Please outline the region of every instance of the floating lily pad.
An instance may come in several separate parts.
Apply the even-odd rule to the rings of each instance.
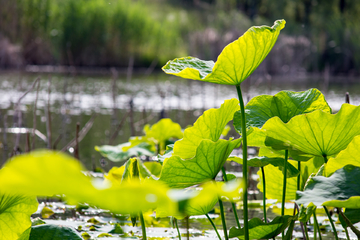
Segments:
[[[283,216],[279,216],[269,223],[265,223],[261,220],[258,218],[252,218],[249,222],[249,238],[252,239],[269,239],[275,237],[285,230],[290,224],[293,221],[297,219],[297,216],[290,216],[287,215]],[[229,233],[229,237],[232,238],[236,237],[240,239],[245,239],[244,234],[244,228],[240,229],[233,227],[232,226]]]
[[[29,240],[40,240],[38,239],[45,240],[82,240],[82,238],[73,228],[65,226],[54,225],[50,224],[42,224],[44,225],[40,225],[32,227]]]
[[[274,45],[277,39],[281,29],[283,29],[285,25],[285,20],[276,20],[273,27],[264,26],[252,27],[237,40],[227,45],[219,56],[216,63],[212,61],[204,61],[197,58],[189,57],[175,59],[169,62],[162,68],[165,73],[175,75],[184,78],[203,81],[229,85],[237,85],[244,81],[260,64],[268,54]]]
[[[101,146],[95,146],[95,150],[97,151],[103,156],[114,162],[118,162],[127,160],[131,157],[144,155],[145,156],[153,156],[154,152],[150,150],[152,146],[148,144],[143,142],[137,145],[130,148],[128,148],[132,144],[128,142],[126,143],[120,144],[116,146],[105,145]]]

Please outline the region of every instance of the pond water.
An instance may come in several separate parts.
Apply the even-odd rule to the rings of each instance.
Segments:
[[[0,114],[1,120],[0,149],[3,163],[10,156],[17,141],[19,142],[19,151],[26,151],[26,134],[21,134],[19,139],[15,139],[15,134],[5,133],[4,129],[19,126],[32,129],[34,121],[34,111],[36,107],[36,127],[43,138],[37,137],[35,147],[40,149],[49,145],[57,149],[66,149],[73,152],[73,145],[69,147],[68,143],[75,137],[77,121],[81,130],[89,120],[93,122],[92,126],[79,145],[80,160],[90,169],[99,165],[100,155],[94,150],[94,146],[108,144],[112,137],[112,145],[126,142],[131,135],[142,135],[142,128],[147,123],[153,124],[158,121],[160,117],[169,117],[174,121],[179,123],[183,128],[194,123],[198,117],[207,109],[220,106],[225,99],[238,98],[233,86],[219,85],[187,80],[169,76],[163,73],[157,73],[149,75],[134,74],[130,80],[126,75],[110,76],[77,76],[13,73],[0,73]],[[323,92],[333,111],[337,111],[345,100],[345,93],[349,91],[351,103],[356,105],[360,104],[360,80],[352,78],[342,78],[326,79],[318,77],[298,78],[289,76],[285,77],[255,76],[246,80],[242,85],[243,94],[246,102],[256,95],[265,94],[273,95],[282,90],[302,91],[312,88],[317,88]],[[20,97],[29,89],[37,77],[40,77],[38,95],[36,86],[22,98],[17,111],[16,107]],[[128,112],[132,112],[123,123],[117,136],[112,135]],[[47,121],[51,134],[50,143],[48,140]],[[234,131],[229,133],[237,136]],[[20,111],[21,117],[19,122]]]
[[[133,135],[142,135],[142,128],[147,123],[153,124],[158,121],[160,117],[169,117],[184,128],[194,122],[207,109],[220,106],[225,99],[237,98],[236,89],[232,86],[218,85],[187,80],[169,76],[162,73],[157,73],[145,76],[140,74],[134,74],[130,80],[125,75],[111,76],[76,76],[37,74],[9,73],[0,73],[0,116],[1,120],[0,149],[3,164],[12,153],[14,146],[18,145],[17,151],[25,151],[32,141],[32,137],[28,141],[26,134],[14,135],[14,127],[33,128],[35,118],[36,128],[39,132],[35,142],[35,148],[43,148],[49,145],[53,148],[66,150],[72,153],[75,145],[68,145],[75,136],[77,122],[81,130],[88,122],[91,126],[79,145],[79,157],[81,161],[89,170],[101,165],[106,171],[115,164],[106,161],[94,150],[94,146],[108,144],[111,140],[113,146],[125,142]],[[244,82],[242,88],[244,97],[248,102],[252,97],[262,94],[275,94],[281,90],[302,91],[312,88],[317,88],[323,92],[333,111],[337,111],[345,100],[345,93],[349,91],[351,103],[356,105],[360,104],[360,80],[351,78],[342,78],[326,79],[319,77],[295,78],[290,76],[274,78],[259,76],[254,76]],[[205,217],[192,217],[190,221],[192,239],[217,239],[210,224]],[[177,239],[177,232],[169,226],[169,220],[163,220],[154,228],[149,228],[148,235],[154,239]],[[250,211],[249,218],[256,217],[262,218],[261,204],[253,200],[254,209]],[[275,216],[279,211],[275,204],[269,208],[269,217]],[[89,217],[69,220],[73,224],[84,224]],[[39,76],[39,92],[36,86],[24,96],[24,94]],[[235,226],[233,215],[228,212],[227,219],[229,226]],[[214,212],[215,223],[221,230],[221,222],[218,214]],[[140,228],[131,228],[129,222],[125,222],[129,231],[140,231]],[[181,221],[180,225],[182,233],[186,233],[185,222]],[[320,221],[328,229],[329,224],[325,219],[320,217]],[[296,237],[302,238],[299,228],[295,228]],[[323,233],[323,239],[333,239],[330,234]],[[103,221],[112,222],[108,218],[100,216]],[[236,131],[231,131],[229,136],[236,136]],[[48,141],[50,131],[52,141]],[[119,134],[112,136],[117,129]],[[243,216],[240,209],[239,216]],[[105,226],[104,232],[108,230]]]

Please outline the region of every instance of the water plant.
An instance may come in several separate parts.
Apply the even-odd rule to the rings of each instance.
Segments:
[[[143,212],[155,211],[157,217],[173,217],[177,227],[177,220],[196,215],[205,215],[215,229],[218,239],[223,238],[207,213],[219,204],[224,238],[255,239],[274,238],[282,233],[283,239],[291,239],[296,220],[300,222],[305,239],[309,239],[306,226],[312,215],[317,228],[316,208],[321,205],[328,216],[334,235],[338,238],[336,228],[328,207],[338,208],[339,218],[344,228],[349,227],[356,235],[360,233],[353,224],[360,220],[356,216],[359,210],[359,184],[356,180],[360,172],[359,146],[360,142],[360,129],[357,123],[360,117],[360,107],[344,103],[338,113],[334,114],[320,91],[313,88],[303,92],[281,91],[273,96],[263,95],[255,97],[245,106],[240,85],[255,69],[270,51],[285,24],[285,20],[279,20],[271,27],[253,27],[237,40],[226,47],[220,55],[216,63],[189,57],[176,59],[168,62],[162,69],[167,73],[191,79],[235,86],[239,99],[227,99],[219,108],[206,110],[192,126],[182,131],[181,127],[167,118],[144,128],[145,135],[131,138],[128,143],[115,146],[98,146],[97,150],[114,162],[123,162],[122,166],[112,168],[101,180],[83,174],[85,170],[78,161],[64,154],[47,151],[39,151],[14,157],[0,170],[1,193],[0,206],[0,219],[7,219],[10,227],[6,230],[0,222],[1,233],[12,234],[13,239],[31,239],[31,233],[38,234],[40,228],[33,231],[30,227],[29,216],[37,205],[35,196],[65,196],[68,202],[84,202],[115,213],[130,216],[134,224],[139,217],[142,229],[142,238],[146,239],[146,223]],[[259,168],[260,181],[258,187],[263,193],[263,203],[264,219],[248,218],[248,170],[250,166]],[[268,221],[266,213],[267,199],[277,199],[281,204],[280,215]],[[225,161],[234,161],[242,165],[242,178],[237,178],[224,170]],[[226,222],[223,201],[231,202],[236,222],[229,230]],[[226,139],[223,135],[224,130],[231,120],[240,137]],[[242,200],[244,225],[241,227],[235,202]],[[258,156],[248,159],[247,146],[259,147]],[[23,215],[10,219],[6,214],[16,212],[18,208],[27,208]],[[294,202],[293,214],[285,212],[285,201]],[[142,161],[139,155],[156,156],[157,161]],[[242,144],[242,156],[231,156],[232,152]],[[15,227],[18,220],[20,228]],[[222,181],[216,181],[222,175]]]

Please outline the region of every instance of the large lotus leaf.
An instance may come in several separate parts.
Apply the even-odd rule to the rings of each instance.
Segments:
[[[224,102],[219,109],[210,109],[204,112],[202,116],[199,117],[192,127],[187,128],[184,132],[184,139],[177,141],[174,145],[174,154],[184,159],[191,158],[195,156],[196,150],[200,143],[203,139],[207,139],[211,140],[215,142],[219,139],[227,123],[233,119],[233,116],[236,111],[239,110],[239,101],[236,99],[231,99]]]
[[[38,239],[45,240],[82,240],[83,238],[78,234],[76,230],[70,227],[65,226],[61,226],[50,224],[43,224],[45,225],[40,225],[32,227],[29,240],[40,240]]]
[[[38,206],[37,198],[30,196],[10,195],[10,194],[0,192],[0,239],[14,240],[18,240],[27,229],[31,227],[31,222],[30,215],[37,211]]]
[[[47,196],[60,195],[64,194],[69,199],[73,201],[82,202],[97,206],[104,209],[108,209],[116,213],[135,213],[155,208],[158,205],[167,205],[170,209],[174,208],[173,203],[166,194],[169,188],[157,181],[137,181],[125,182],[119,186],[109,186],[98,179],[93,179],[82,174],[83,169],[79,161],[65,154],[46,151],[37,151],[32,153],[17,156],[7,163],[4,168],[0,170],[0,176],[1,188],[4,192],[16,194]]]
[[[186,160],[181,159],[179,156],[173,156],[169,158],[164,162],[161,174],[160,179],[168,184],[170,187],[183,188],[202,183],[208,180],[214,179],[230,154],[234,148],[240,146],[241,139],[233,140],[225,140],[221,139],[216,142],[205,139],[200,142],[200,144],[196,150],[196,154],[193,158]]]
[[[252,98],[249,103],[245,106],[246,126],[249,127],[253,127],[262,128],[266,121],[273,117],[278,116],[285,124],[293,117],[301,114],[308,113],[318,110],[322,110],[331,113],[331,109],[320,91],[316,89],[310,89],[302,92],[282,91],[273,96],[269,95],[262,95]],[[239,111],[234,114],[234,127],[241,133],[241,112]]]
[[[175,138],[180,139],[183,137],[183,133],[181,127],[178,123],[174,123],[171,119],[167,118],[164,118],[159,121],[150,127],[148,128],[144,128],[144,129],[146,136],[150,138],[154,138],[158,143],[165,142],[165,140],[167,140],[171,138]]]
[[[268,165],[264,167],[266,183],[266,199],[276,199],[281,200],[282,196],[283,188],[283,172],[276,167],[272,165]],[[317,172],[321,166],[319,162],[323,160],[320,158],[314,158],[306,162],[301,162],[300,188],[302,190],[306,182],[311,175],[312,174]],[[297,181],[297,177],[293,177],[291,178],[287,178],[286,196],[286,200],[292,200],[296,199]],[[257,185],[260,191],[263,191],[263,186],[262,180]],[[288,162],[297,168],[298,162],[290,160]],[[260,169],[258,172],[260,179],[262,179],[262,173]]]
[[[343,208],[360,208],[360,185],[359,181],[360,177],[360,168],[350,165],[348,165],[338,170],[329,177],[317,176],[312,178],[302,192],[298,191],[297,194],[297,198],[296,202],[299,204],[304,204],[305,206],[311,203],[317,206],[323,205],[324,206],[329,206]]]
[[[264,26],[256,27],[252,27],[237,40],[226,46],[218,57],[217,62],[209,61],[205,61],[191,57],[180,58],[170,61],[162,68],[165,73],[175,75],[184,78],[221,84],[232,85],[237,85],[244,81],[260,64],[268,54],[274,45],[277,39],[281,29],[283,29],[285,25],[285,20],[276,20],[273,27]]]
[[[349,144],[346,149],[345,149],[338,154],[335,158],[330,158],[327,164],[326,165],[326,176],[329,176],[337,170],[345,166],[350,164],[355,166],[360,167],[360,147],[359,149],[360,143],[360,136],[356,136]]]
[[[266,144],[273,147],[295,148],[302,152],[316,156],[331,156],[336,154],[347,147],[347,146],[355,136],[360,134],[360,125],[358,124],[360,120],[360,107],[347,104],[343,104],[340,110],[337,114],[330,114],[319,110],[308,114],[300,115],[294,117],[286,124],[281,121],[279,117],[274,117],[266,122],[263,127],[269,139],[266,140]]]
[[[279,216],[274,219],[270,222],[269,223],[265,223],[261,220],[258,218],[252,218],[249,222],[249,239],[268,239],[273,238],[280,234],[282,232],[289,226],[291,222],[296,220],[298,216],[292,216],[287,215],[283,216]],[[229,237],[232,238],[236,237],[240,239],[245,239],[244,234],[244,229],[238,229],[234,227],[232,227],[229,233]]]
[[[145,142],[139,144],[131,147],[132,148],[127,148],[132,144],[129,142],[121,144],[120,144],[116,146],[105,145],[101,146],[95,146],[95,150],[97,151],[103,156],[114,162],[118,162],[127,160],[131,157],[144,155],[147,156],[153,156],[154,152],[149,149],[151,149],[151,145],[150,145]]]

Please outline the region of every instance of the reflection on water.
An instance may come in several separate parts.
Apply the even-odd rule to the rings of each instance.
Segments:
[[[131,135],[140,135],[145,123],[155,123],[162,116],[171,117],[173,121],[178,122],[183,127],[193,123],[202,112],[207,109],[220,106],[225,99],[238,97],[234,86],[219,85],[187,80],[169,76],[162,73],[154,74],[146,77],[135,74],[129,82],[125,76],[113,77],[87,77],[83,76],[75,77],[56,75],[34,75],[14,73],[14,74],[0,74],[0,116],[3,124],[0,128],[19,127],[19,112],[15,113],[15,104],[18,100],[31,86],[36,77],[40,76],[40,84],[36,106],[36,127],[43,135],[47,135],[46,124],[47,120],[46,109],[47,103],[50,102],[52,146],[58,149],[62,149],[75,137],[76,123],[80,122],[80,129],[87,123],[93,114],[97,114],[92,127],[86,136],[80,144],[80,159],[90,168],[98,164],[99,155],[94,149],[95,145],[108,144],[112,135],[124,116],[132,108],[133,112],[121,129],[113,144],[117,144],[127,141]],[[355,79],[332,79],[327,86],[322,78],[306,78],[293,80],[289,77],[276,78],[264,77],[251,77],[242,84],[243,95],[246,101],[260,94],[275,94],[281,90],[303,91],[312,88],[317,88],[323,91],[331,107],[337,111],[345,100],[345,93],[349,91],[351,103],[358,105],[360,101],[360,83]],[[33,128],[33,111],[37,94],[36,87],[22,99],[18,109],[21,113],[21,128]],[[15,141],[14,135],[2,131],[0,139],[3,161],[10,155]],[[25,151],[26,134],[22,134],[20,150]],[[36,139],[36,148],[47,147],[42,140]],[[236,135],[235,131],[229,134]]]

